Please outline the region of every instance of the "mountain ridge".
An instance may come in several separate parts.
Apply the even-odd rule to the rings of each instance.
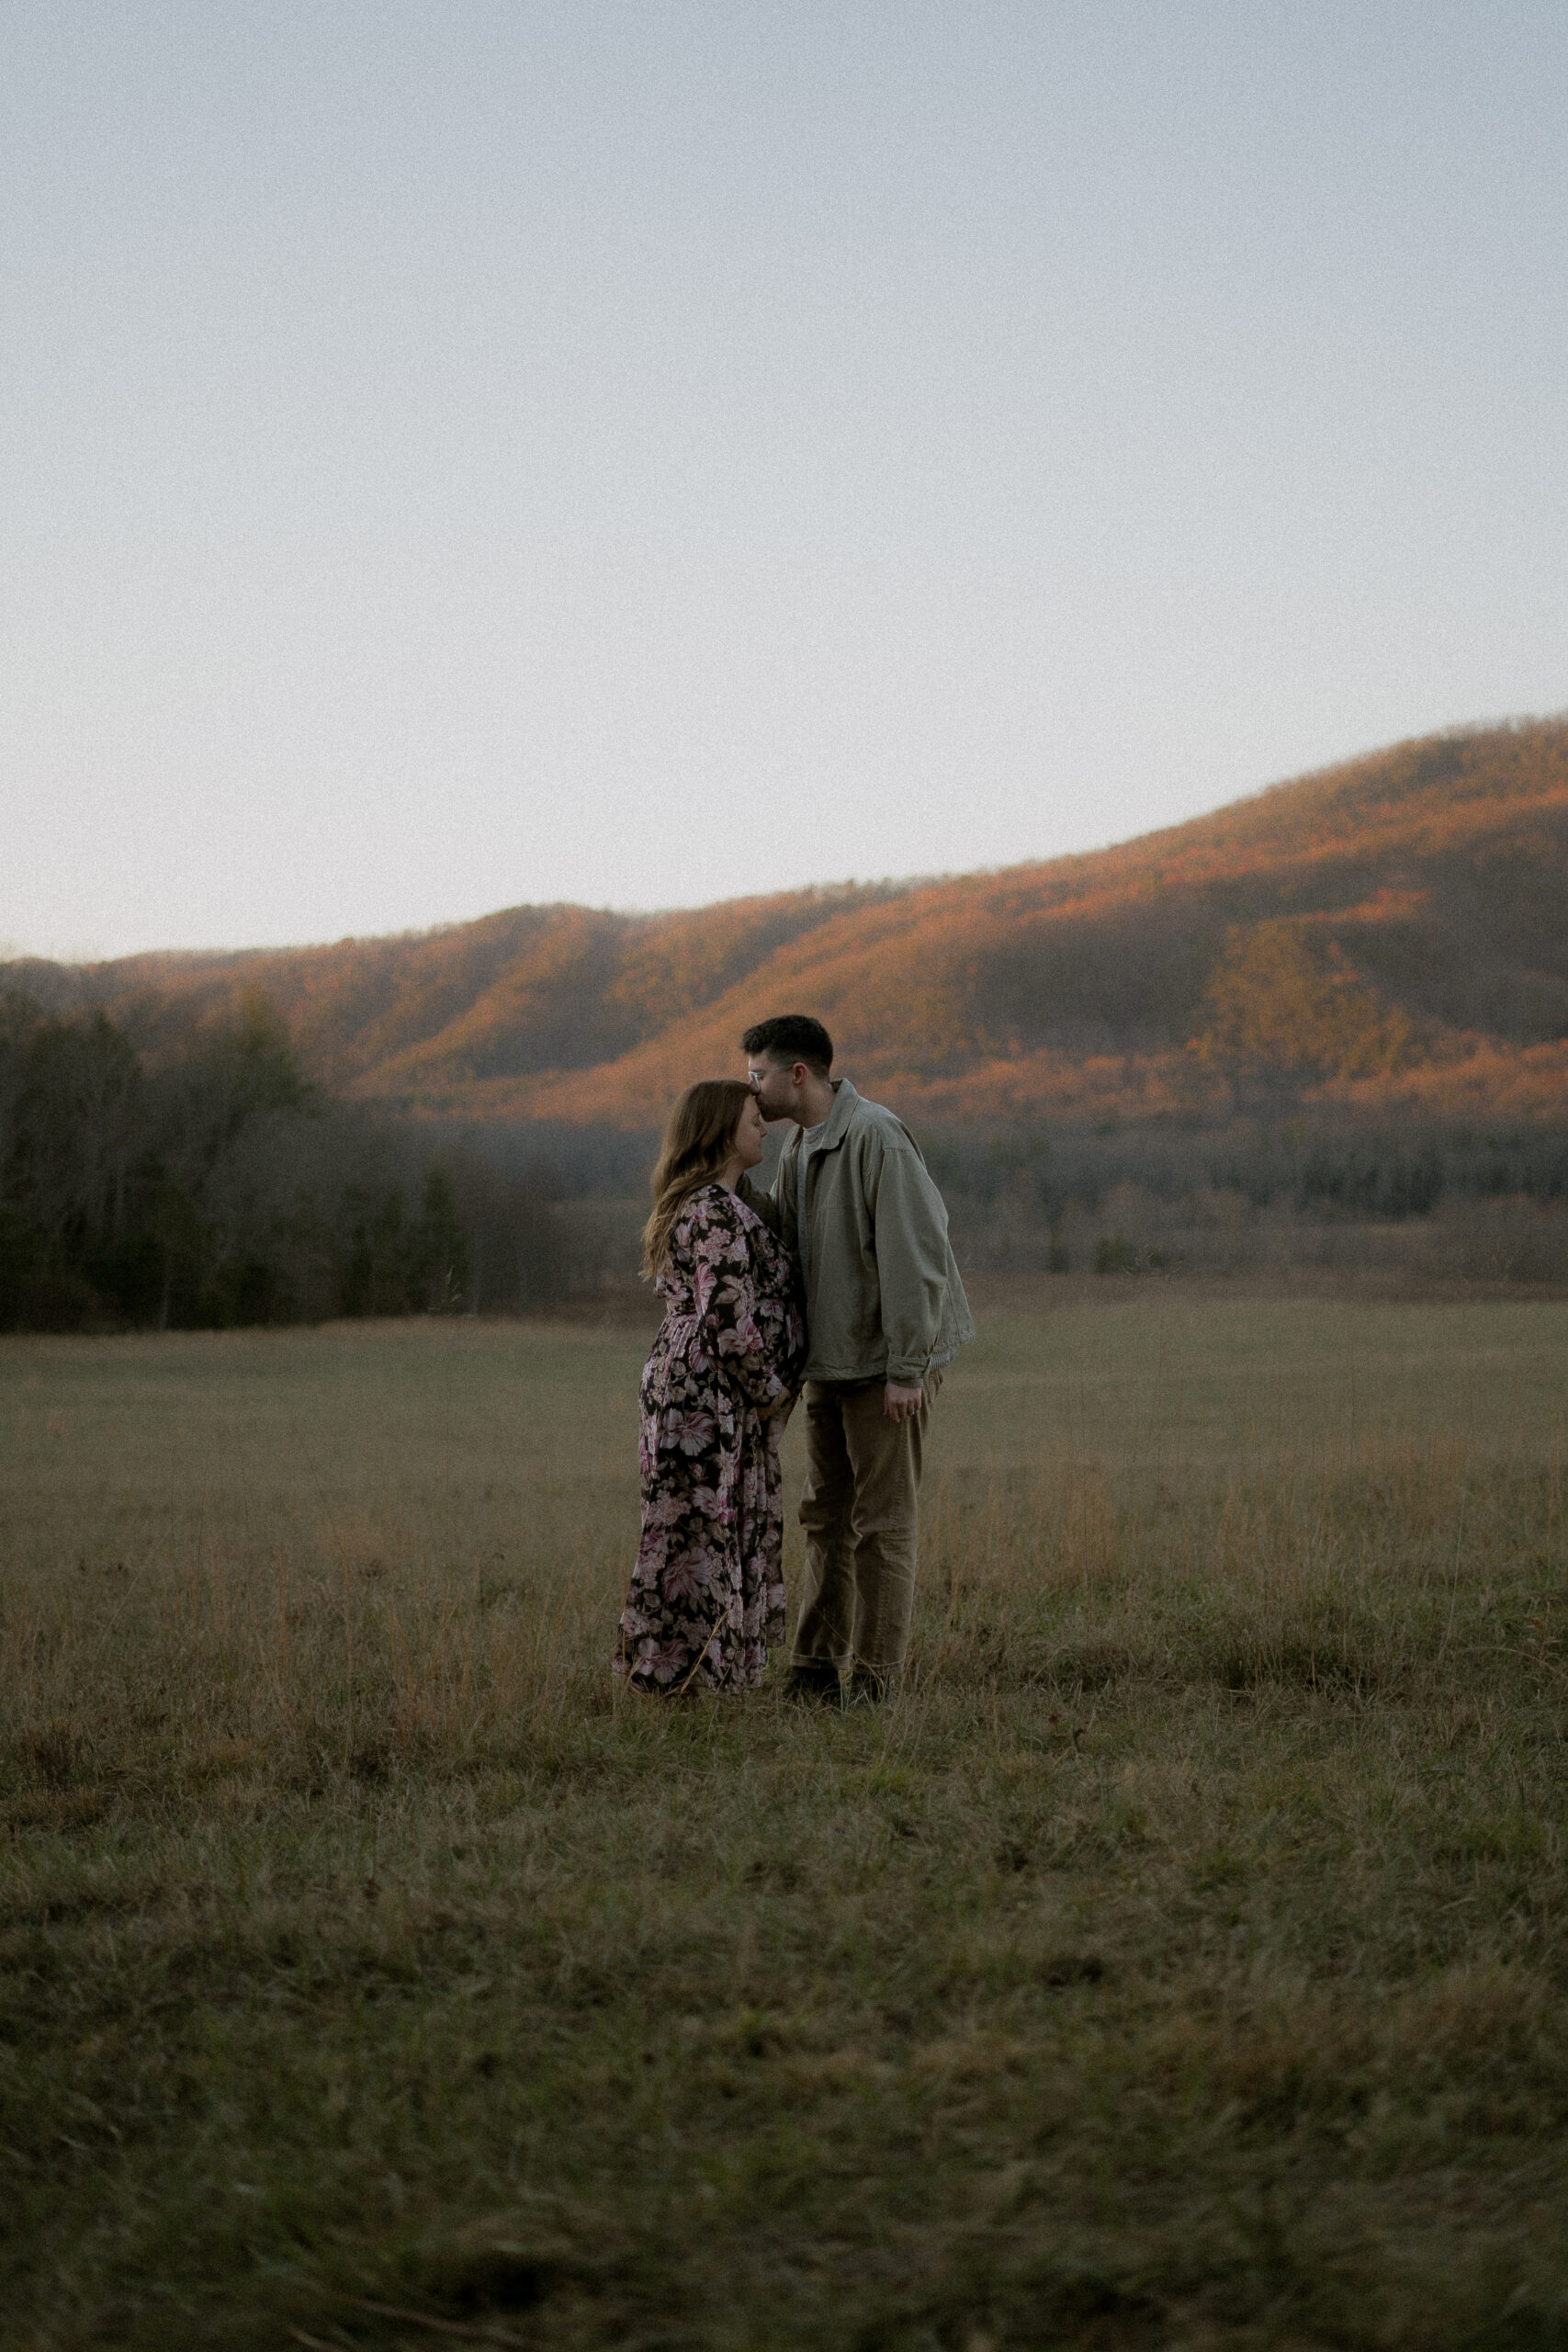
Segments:
[[[772,1011],[810,1009],[829,1023],[847,1072],[928,1119],[1213,1115],[1251,1081],[1287,1084],[1312,1099],[1538,1111],[1568,1108],[1568,718],[1444,731],[1338,763],[1105,850],[940,879],[833,886],[637,917],[569,905],[516,908],[425,933],[299,949],[174,952],[83,967],[13,963],[5,977],[47,1001],[99,1005],[128,1024],[152,1056],[265,990],[288,1026],[306,1069],[333,1091],[426,1117],[651,1125],[690,1077],[738,1067],[739,1029]]]

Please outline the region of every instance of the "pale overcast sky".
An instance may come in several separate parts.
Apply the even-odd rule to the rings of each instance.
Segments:
[[[1568,705],[1568,11],[1561,2],[1066,0],[666,6],[635,0],[17,0],[0,15],[0,940],[35,953],[299,941],[423,926],[531,899],[663,907],[821,880],[992,866],[1128,837],[1340,756],[1446,725]]]

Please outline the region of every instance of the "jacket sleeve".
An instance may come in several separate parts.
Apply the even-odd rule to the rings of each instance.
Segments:
[[[921,1385],[936,1348],[947,1290],[947,1214],[941,1195],[913,1145],[879,1141],[865,1170],[864,1194],[872,1212],[883,1329],[887,1350],[886,1380],[911,1388]]]
[[[723,1207],[705,1207],[700,1227],[693,1233],[696,1271],[696,1309],[721,1376],[754,1408],[765,1410],[795,1393],[778,1371],[774,1351],[759,1319],[750,1241],[738,1216]]]

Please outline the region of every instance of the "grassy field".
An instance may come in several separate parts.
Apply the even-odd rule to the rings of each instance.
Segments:
[[[1568,1306],[1195,1302],[1172,1288],[1048,1316],[997,1310],[943,1391],[934,1447],[913,1688],[886,1716],[803,1715],[777,1697],[669,1711],[615,1697],[605,1665],[635,1532],[635,1329],[448,1324],[0,1345],[4,1887],[0,1991],[0,2336],[26,2346],[798,2346],[846,2352],[994,2352],[1002,2346],[1526,2347],[1568,2345],[1568,1879],[1562,1697],[1568,1634],[1562,1481]]]

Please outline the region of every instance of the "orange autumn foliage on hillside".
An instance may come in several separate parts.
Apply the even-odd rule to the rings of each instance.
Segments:
[[[649,918],[571,907],[525,907],[418,936],[238,956],[148,956],[92,967],[11,967],[11,979],[50,1001],[97,1001],[130,1023],[150,1051],[260,988],[280,1012],[305,1065],[326,1088],[422,1114],[651,1125],[691,1076],[738,1068],[740,1029],[773,1011],[811,1010],[833,1030],[846,1071],[926,1118],[1135,1117],[1221,1111],[1238,1087],[1269,1083],[1336,1101],[1496,1100],[1544,1110],[1568,1108],[1568,720],[1441,735],[1402,745],[1101,853],[933,882],[796,892]]]
[[[1386,1007],[1375,990],[1358,979],[1337,940],[1319,945],[1308,927],[1279,918],[1251,926],[1234,925],[1205,995],[1206,1024],[1197,1043],[1203,1056],[1286,1073],[1348,1079],[1380,1075],[1398,1069],[1412,1057],[1415,1025],[1404,1010]]]

